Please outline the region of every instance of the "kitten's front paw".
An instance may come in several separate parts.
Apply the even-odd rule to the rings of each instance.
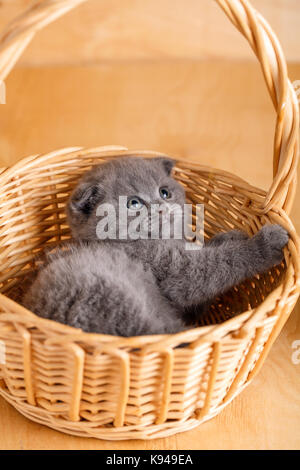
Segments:
[[[283,259],[283,249],[288,242],[289,238],[288,232],[281,226],[277,224],[272,225],[266,225],[256,234],[254,238],[259,244],[260,253],[266,261],[268,268],[272,266],[280,263]]]

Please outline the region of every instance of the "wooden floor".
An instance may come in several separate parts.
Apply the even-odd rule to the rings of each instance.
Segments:
[[[22,157],[67,146],[96,146],[108,144],[121,144],[133,149],[154,149],[232,171],[259,187],[267,188],[271,180],[271,161],[274,120],[275,116],[258,67],[254,64],[174,61],[173,62],[109,63],[96,67],[70,68],[16,69],[7,80],[7,105],[0,105],[0,167],[11,165]],[[28,421],[0,398],[0,449],[247,449],[300,449],[300,365],[292,362],[292,343],[300,338],[300,308],[298,304],[274,346],[261,371],[249,387],[218,416],[197,429],[168,438],[151,441],[133,441],[109,442],[68,436]],[[300,234],[300,199],[298,191],[291,218]],[[289,67],[292,81],[300,78],[300,65],[294,65]]]

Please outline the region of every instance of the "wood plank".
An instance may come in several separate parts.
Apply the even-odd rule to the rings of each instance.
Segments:
[[[0,127],[3,137],[0,143],[0,155],[4,165],[10,165],[22,156],[43,152],[64,146],[120,144],[132,148],[150,148],[216,166],[221,162],[224,169],[230,169],[260,186],[264,187],[271,182],[272,147],[275,115],[258,66],[254,64],[247,67],[238,63],[220,65],[215,62],[182,61],[165,63],[139,62],[100,65],[90,68],[77,68],[67,67],[15,70],[7,80],[7,104],[0,108]],[[259,165],[253,166],[253,157],[257,158]]]
[[[255,59],[245,41],[230,23],[215,2],[211,0],[189,0],[188,4],[180,0],[126,0],[90,0],[43,30],[35,39],[22,59],[22,64],[31,65],[96,63],[106,60],[161,59],[175,58],[204,59],[224,58],[243,59]],[[300,4],[298,0],[252,0],[253,4],[269,22],[281,41],[288,60],[293,61],[300,60],[299,38]],[[1,0],[0,5],[0,30],[11,20],[31,4],[33,0]]]
[[[113,64],[84,68],[63,67],[35,69],[19,68],[7,79],[7,105],[0,105],[0,166],[12,164],[22,156],[70,145],[85,145],[124,144],[131,148],[150,148],[229,170],[262,187],[266,187],[270,182],[274,113],[258,67],[254,64],[214,62],[176,61],[178,62]],[[214,419],[191,431],[155,441],[132,441],[110,442],[68,436],[29,421],[18,413],[1,398],[0,402],[0,430],[0,449],[169,449],[300,449],[300,409],[299,392],[300,382],[299,365],[292,363],[293,341],[300,339],[300,308],[299,303],[275,344],[261,371],[252,384]],[[293,211],[293,220],[300,233],[300,199],[298,191]],[[292,81],[300,77],[300,65],[289,67]]]

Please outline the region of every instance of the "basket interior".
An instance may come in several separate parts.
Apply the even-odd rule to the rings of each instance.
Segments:
[[[3,174],[0,178],[1,191],[0,206],[0,292],[20,303],[24,292],[34,277],[38,267],[37,259],[44,250],[53,248],[70,238],[70,231],[66,222],[65,205],[71,192],[81,175],[93,166],[113,157],[112,155],[105,157],[96,154],[85,156],[76,154],[73,159],[70,155],[58,155],[44,159],[29,159]],[[256,208],[264,196],[264,192],[253,187],[231,174],[205,167],[179,162],[175,170],[175,177],[185,186],[187,202],[194,204],[204,204],[204,227],[206,240],[217,232],[230,230],[234,228],[245,230],[251,235],[269,220],[267,216],[261,216]],[[217,299],[211,306],[208,312],[197,320],[197,325],[204,325],[220,323],[238,314],[258,306],[273,289],[280,283],[286,267],[283,263],[262,275],[258,275],[235,287]]]

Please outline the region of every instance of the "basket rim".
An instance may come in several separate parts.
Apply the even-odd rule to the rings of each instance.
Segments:
[[[263,308],[271,301],[280,301],[282,291],[289,270],[286,270],[283,278],[277,287],[271,291],[257,308],[247,310],[221,323],[196,327],[174,334],[150,335],[127,337],[85,332],[80,329],[51,320],[39,317],[21,305],[4,294],[0,294],[0,303],[10,310],[17,311],[24,321],[35,326],[39,324],[53,333],[54,337],[47,339],[48,344],[72,340],[80,342],[109,344],[110,348],[115,342],[119,347],[146,346],[147,350],[153,346],[156,351],[161,342],[165,348],[167,343],[185,343],[189,337],[191,342],[197,338],[197,343],[215,340],[244,329],[249,321],[256,312],[267,311]],[[106,146],[89,148],[79,147],[72,147],[64,148],[44,154],[40,154],[22,158],[13,165],[5,169],[0,175],[0,185],[6,183],[16,172],[38,166],[42,162],[58,157],[68,158],[73,156],[79,158],[83,156],[96,159],[133,155],[171,157],[167,154],[145,150],[132,150],[119,146]],[[181,170],[196,170],[214,174],[224,175],[233,179],[242,186],[263,196],[266,192],[250,184],[242,178],[230,172],[215,168],[185,159],[175,157],[176,165],[175,169]],[[267,214],[274,214],[287,225],[295,243],[298,256],[300,252],[300,240],[290,219],[282,208],[273,208]],[[295,282],[290,291],[295,290],[296,296],[300,291],[300,276],[298,270],[295,274]],[[259,207],[252,206],[258,216],[265,214]],[[0,313],[0,319],[4,316],[11,314]],[[250,333],[251,329],[246,328],[246,334]]]
[[[284,284],[285,279],[283,279],[276,289],[271,292],[256,309],[245,311],[221,323],[217,324],[207,325],[189,329],[175,334],[167,334],[147,335],[127,337],[97,333],[86,332],[78,328],[63,324],[56,321],[39,317],[35,314],[4,294],[0,294],[0,306],[4,305],[11,310],[18,310],[18,313],[8,314],[12,321],[17,321],[17,315],[22,316],[22,322],[28,323],[29,327],[41,327],[54,335],[45,341],[47,345],[62,343],[66,343],[71,341],[95,345],[101,343],[110,347],[143,347],[143,351],[150,350],[152,345],[156,352],[161,342],[164,348],[169,344],[170,346],[174,343],[178,344],[197,340],[197,344],[218,341],[228,335],[237,337],[236,333],[239,332],[238,337],[247,336],[252,334],[252,330],[246,329],[246,334],[241,333],[254,312],[259,308],[260,310],[269,302],[270,296],[274,297],[278,293],[277,298],[280,299],[280,293]],[[0,313],[0,320],[5,320],[6,313]],[[299,286],[296,293],[299,297]],[[239,323],[235,327],[234,323]]]
[[[38,166],[41,162],[45,162],[49,159],[63,156],[68,158],[85,156],[91,158],[130,156],[142,156],[147,158],[156,157],[160,157],[171,158],[175,160],[175,170],[194,170],[222,176],[226,176],[238,182],[243,186],[248,189],[263,197],[267,194],[266,190],[259,188],[248,182],[243,178],[227,170],[224,170],[181,157],[173,156],[167,153],[145,149],[128,149],[127,147],[116,145],[106,145],[108,146],[90,147],[77,146],[71,147],[61,147],[50,152],[31,155],[23,157],[9,167],[0,167],[0,184],[4,183],[21,170],[28,169]],[[258,213],[267,213],[262,209],[258,207],[256,209]]]
[[[130,346],[133,341],[136,348],[137,344],[143,345],[149,343],[154,344],[163,341],[166,346],[166,340],[173,338],[177,340],[183,337],[183,341],[174,341],[178,343],[185,342],[187,334],[198,338],[201,331],[205,337],[202,341],[211,341],[204,335],[214,333],[222,327],[226,326],[230,332],[236,331],[230,328],[232,323],[238,319],[245,317],[245,322],[254,309],[246,311],[219,324],[207,325],[189,329],[178,333],[172,334],[141,335],[139,336],[125,337],[107,334],[86,332],[78,328],[63,324],[53,320],[43,318],[38,316],[4,294],[0,294],[0,305],[4,303],[8,307],[18,309],[20,314],[24,316],[23,320],[30,325],[32,323],[40,324],[46,328],[50,328],[52,332],[62,333],[67,340],[82,341],[86,340],[90,343],[100,342],[109,343],[110,347],[115,341],[121,346]],[[56,343],[58,338],[56,337],[49,341],[46,344]],[[5,314],[0,313],[0,318]]]

